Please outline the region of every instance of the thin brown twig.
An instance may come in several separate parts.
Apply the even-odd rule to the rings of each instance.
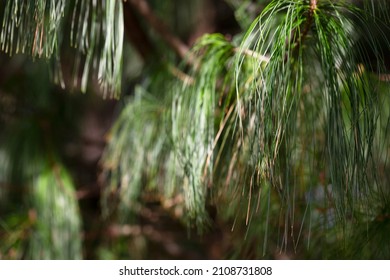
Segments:
[[[127,2],[145,19],[154,30],[176,53],[180,58],[185,59],[192,64],[192,59],[189,51],[189,47],[170,31],[168,27],[160,18],[156,16],[146,0],[124,0]]]
[[[261,54],[255,51],[249,49],[235,48],[234,47],[234,52],[239,53],[241,53],[247,56],[252,57],[258,60],[263,62],[268,63],[270,59],[268,56],[261,55]]]
[[[222,133],[223,132],[227,122],[229,119],[235,107],[234,105],[231,105],[223,120],[223,121],[220,125],[220,127],[216,135],[212,144],[212,146],[208,153],[205,164],[203,173],[203,177],[206,177],[207,175],[207,167],[209,166],[211,159],[211,157],[215,148]]]
[[[169,65],[168,68],[172,75],[176,77],[181,81],[183,82],[183,84],[187,86],[192,85],[195,83],[195,79],[182,71],[178,68],[172,65]]]
[[[155,53],[155,49],[150,39],[145,32],[135,13],[135,12],[129,4],[130,3],[126,3],[123,10],[124,14],[125,31],[128,38],[132,44],[144,61],[148,60],[153,59]]]

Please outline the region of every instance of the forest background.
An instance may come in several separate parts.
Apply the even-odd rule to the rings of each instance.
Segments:
[[[384,1],[282,0],[278,1],[222,0],[161,1],[145,0],[96,0],[46,1],[0,0],[0,7],[0,224],[0,259],[250,259],[257,258],[284,259],[386,259],[390,258],[389,127],[389,5]]]

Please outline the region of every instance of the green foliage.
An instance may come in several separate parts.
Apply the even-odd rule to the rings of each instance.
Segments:
[[[231,227],[232,248],[225,256],[233,258],[273,258],[284,252],[312,258],[385,258],[389,256],[390,249],[385,245],[389,218],[389,119],[388,79],[386,72],[385,57],[389,50],[389,43],[383,37],[388,19],[386,1],[275,0],[271,1],[231,1],[230,5],[236,8],[236,17],[244,31],[230,40],[221,34],[206,34],[198,40],[185,60],[177,68],[166,52],[163,65],[156,69],[150,68],[135,89],[135,95],[124,99],[124,105],[108,137],[108,145],[102,159],[105,187],[102,200],[103,213],[110,223],[133,228],[145,211],[145,205],[157,202],[168,213],[188,226],[189,232],[204,233],[218,223]],[[123,28],[122,5],[120,1],[76,1],[69,12],[63,2],[36,1],[36,6],[20,1],[7,1],[0,44],[2,50],[9,52],[31,52],[33,56],[54,56],[58,61],[61,38],[51,34],[62,34],[61,18],[71,15],[70,42],[82,55],[76,57],[74,83],[86,91],[89,78],[98,79],[103,94],[116,96],[121,87]],[[4,150],[15,152],[0,158],[0,176],[9,172],[18,184],[30,186],[31,204],[38,218],[29,242],[31,248],[31,258],[80,258],[80,241],[70,244],[71,239],[79,240],[80,223],[73,185],[53,146],[54,141],[45,138],[46,123],[37,118],[20,126],[22,132],[14,133],[13,146]],[[145,249],[144,237],[135,236],[133,246]],[[55,244],[51,250],[37,248],[46,242]],[[51,229],[39,222],[40,218],[50,221]],[[101,248],[101,254],[110,257],[116,256]],[[61,215],[64,209],[71,209],[69,214]],[[123,249],[122,238],[116,245]],[[213,208],[218,210],[215,218],[212,212]],[[42,19],[50,23],[43,27]]]
[[[115,201],[118,200],[119,220],[123,223],[134,222],[136,216],[142,208],[141,194],[147,191],[154,191],[161,192],[165,199],[171,199],[176,193],[175,189],[178,184],[171,184],[179,179],[177,165],[171,151],[167,148],[169,141],[164,123],[165,106],[167,101],[162,100],[138,86],[135,96],[128,101],[112,129],[110,136],[110,144],[107,148],[103,159],[106,176],[109,180],[109,184],[105,191],[102,203],[106,218],[110,216],[110,211],[115,208]],[[164,83],[157,82],[161,86],[157,92],[166,95]],[[166,83],[163,78],[159,81]]]
[[[92,80],[99,83],[103,96],[118,97],[121,89],[123,42],[124,33],[122,3],[114,0],[100,1],[89,0],[85,1],[76,0],[72,1],[53,1],[39,0],[35,1],[17,0],[6,0],[1,32],[0,37],[0,44],[1,50],[11,55],[21,53],[29,54],[33,57],[43,57],[52,59],[56,65],[54,70],[55,80],[64,87],[65,83],[62,73],[60,51],[64,42],[69,41],[64,39],[65,34],[68,30],[72,46],[78,50],[74,63],[74,84],[81,86],[82,91],[86,92],[88,80]],[[71,26],[70,30],[64,26],[70,17]],[[79,73],[81,73],[81,80],[79,83]]]
[[[75,0],[72,22],[71,33],[71,44],[79,50],[85,57],[79,55],[76,59],[76,70],[78,70],[79,65],[83,63],[82,67],[81,86],[82,91],[86,91],[87,87],[87,82],[90,77],[94,78],[99,82],[104,97],[110,96],[118,98],[121,90],[123,43],[124,30],[123,23],[123,10],[121,1],[83,1]],[[75,75],[76,80],[79,75]]]
[[[8,156],[14,160],[10,164],[12,177],[14,178],[11,182],[20,189],[19,191],[27,195],[22,201],[29,206],[30,222],[26,226],[24,236],[20,237],[24,244],[20,250],[25,250],[26,257],[30,259],[77,259],[81,258],[80,215],[75,194],[75,190],[70,177],[66,170],[60,165],[56,159],[41,157],[45,153],[40,148],[34,149],[34,147],[40,147],[40,143],[34,142],[40,140],[40,136],[35,133],[40,131],[35,128],[33,124],[26,124],[26,126],[14,134],[18,139],[9,150],[12,153]]]
[[[9,54],[18,53],[29,53],[33,56],[40,56],[50,57],[58,51],[58,36],[61,26],[61,20],[64,15],[65,9],[65,1],[30,1],[19,0],[15,1],[7,1],[5,5],[5,11],[3,19],[2,30],[0,38],[1,49]]]
[[[215,125],[224,118],[224,111],[215,113],[220,91],[229,95],[229,88],[225,88],[225,82],[232,81],[232,71],[228,72],[229,60],[233,53],[233,46],[224,39],[222,35],[215,34],[202,37],[193,49],[194,56],[202,55],[191,75],[194,77],[194,82],[174,89],[174,99],[172,105],[172,127],[171,132],[174,150],[188,181],[188,185],[184,186],[184,194],[188,216],[198,227],[207,222],[207,214],[205,210],[208,190],[213,184],[214,155],[215,143]],[[217,85],[225,74],[226,79],[221,85]]]
[[[27,196],[22,199],[29,207],[31,223],[27,236],[24,236],[26,249],[25,253],[27,258],[32,259],[81,259],[81,239],[80,232],[81,228],[80,215],[75,194],[75,189],[71,179],[65,168],[61,166],[58,159],[53,153],[50,141],[40,125],[33,120],[17,125],[13,135],[15,139],[9,139],[7,151],[11,160],[9,173],[11,177],[11,183]]]
[[[252,243],[259,247],[251,257],[272,256],[268,248],[278,248],[282,251],[303,251],[317,240],[325,240],[330,244],[345,244],[342,240],[351,240],[355,222],[366,226],[373,217],[372,205],[382,205],[376,198],[386,183],[377,177],[372,167],[378,164],[375,135],[380,129],[378,119],[382,111],[381,104],[383,92],[378,90],[379,79],[368,72],[372,65],[366,63],[367,47],[358,40],[362,34],[369,36],[370,47],[377,61],[376,69],[382,69],[383,52],[388,46],[379,43],[373,32],[376,26],[367,23],[378,21],[369,10],[364,10],[351,3],[326,1],[271,1],[249,27],[239,46],[229,42],[220,34],[206,35],[197,42],[192,53],[197,59],[189,73],[191,81],[172,83],[172,106],[162,110],[171,118],[164,124],[172,139],[171,148],[180,167],[181,180],[164,181],[162,188],[176,186],[183,191],[186,213],[183,218],[201,229],[209,223],[207,205],[215,204],[219,210],[221,220],[232,224],[243,244],[236,254],[253,254]],[[351,257],[348,244],[336,254]],[[120,151],[115,135],[108,149]],[[320,257],[333,257],[335,252],[325,253]],[[137,170],[120,164],[118,169]],[[156,126],[162,126],[160,117],[155,120]],[[318,230],[324,235],[309,234]],[[146,176],[145,180],[152,180],[153,176]],[[246,232],[242,238],[242,228]]]
[[[74,186],[69,175],[63,167],[57,166],[46,166],[33,181],[30,191],[31,193],[31,203],[36,213],[37,219],[33,227],[33,231],[29,241],[27,256],[30,259],[82,259],[81,248],[80,215],[74,190]]]
[[[22,72],[7,83],[5,90],[14,94],[11,98],[4,92],[3,99],[10,98],[10,110],[16,110],[5,121],[4,131],[1,138],[0,178],[2,201],[2,214],[0,226],[0,233],[2,237],[0,258],[55,259],[82,259],[81,238],[81,218],[74,185],[71,176],[61,161],[59,148],[63,143],[64,128],[69,128],[71,121],[68,115],[67,104],[60,99],[60,95],[54,95],[48,81],[48,71],[38,63],[30,66],[30,72]],[[20,83],[20,79],[28,82],[26,88],[24,83]],[[34,77],[34,73],[39,73],[39,78]]]

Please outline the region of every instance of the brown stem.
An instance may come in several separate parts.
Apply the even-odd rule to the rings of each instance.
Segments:
[[[190,59],[188,56],[189,52],[189,47],[173,34],[162,20],[156,16],[150,7],[146,0],[124,0],[127,2],[143,17],[154,30],[176,53],[180,58],[185,59],[185,58]]]
[[[149,60],[154,56],[155,52],[153,45],[143,29],[136,15],[131,7],[128,3],[124,3],[124,19],[125,31],[128,38],[131,42],[133,46],[137,51],[140,55],[144,61]]]
[[[317,0],[311,0],[310,3],[310,9],[313,14],[314,10],[316,10],[317,6]]]
[[[314,13],[317,8],[317,0],[310,0],[310,4],[307,19],[305,23],[303,31],[297,39],[294,39],[294,34],[296,33],[296,29],[292,31],[293,34],[291,38],[292,42],[291,41],[292,47],[292,54],[296,53],[299,49],[303,43],[307,36],[310,30],[313,23],[314,17]],[[285,61],[287,61],[287,55],[289,54],[286,54]]]
[[[310,0],[310,5],[309,12],[305,27],[301,35],[299,40],[297,42],[298,45],[295,47],[299,47],[299,45],[301,45],[305,39],[313,23],[314,16],[314,12],[317,8],[317,0]]]

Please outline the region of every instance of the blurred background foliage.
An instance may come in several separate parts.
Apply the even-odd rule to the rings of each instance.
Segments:
[[[148,0],[50,1],[0,0],[0,217],[0,259],[377,259],[388,259],[390,255],[389,229],[390,219],[390,170],[388,158],[390,152],[389,37],[389,7],[386,1],[278,0],[183,0],[160,1]]]

